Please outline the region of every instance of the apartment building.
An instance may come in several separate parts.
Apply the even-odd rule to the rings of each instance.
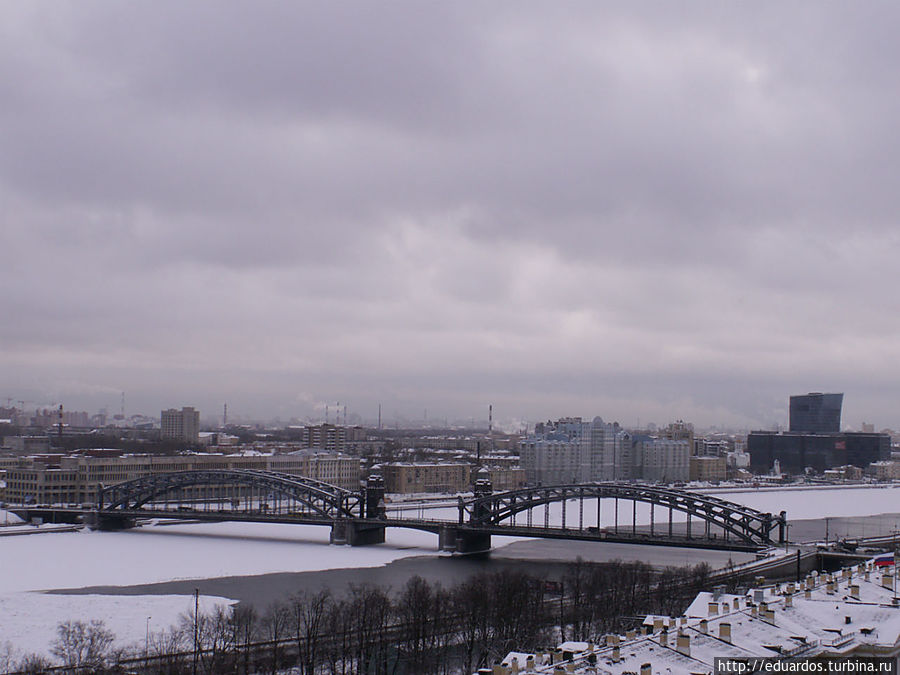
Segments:
[[[727,476],[727,459],[723,456],[692,456],[690,459],[690,481],[713,482],[726,480]]]
[[[517,466],[485,466],[489,473],[493,491],[496,492],[501,492],[513,490],[525,487],[527,482],[525,471]]]
[[[161,411],[160,426],[160,436],[164,439],[182,440],[191,443],[197,444],[199,440],[199,412],[192,407],[184,407],[180,410],[170,409]]]
[[[529,484],[536,485],[540,484],[547,485],[618,479],[624,478],[625,457],[621,451],[619,425],[606,423],[599,416],[587,423],[579,417],[568,417],[535,425],[534,434],[520,442],[520,460]]]
[[[393,493],[450,493],[465,492],[471,490],[471,465],[467,463],[391,463],[380,465],[379,470],[385,481],[385,491]]]
[[[654,482],[669,483],[689,480],[690,472],[689,461],[692,448],[688,440],[673,440],[666,438],[657,438],[645,436],[634,436],[632,439],[633,477],[646,482]]]
[[[671,426],[663,436],[651,436],[622,430],[617,423],[605,423],[599,416],[587,423],[576,417],[536,425],[535,434],[521,442],[520,458],[528,483],[532,485],[550,485],[615,480],[637,480],[669,483],[689,480],[689,459],[692,449],[693,428],[682,421]]]

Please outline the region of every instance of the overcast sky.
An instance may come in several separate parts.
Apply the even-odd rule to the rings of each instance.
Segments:
[[[759,427],[787,421],[788,395],[813,391],[845,391],[844,425],[900,426],[900,271],[899,43],[897,3],[384,2],[0,2],[0,313],[0,396],[93,411],[105,405],[115,412],[125,391],[127,414],[193,404],[210,417],[227,401],[234,417],[313,417],[335,401],[370,420],[382,402],[385,417],[485,418],[491,402],[498,420],[537,420],[566,415],[600,416],[629,425],[685,419],[697,424]]]

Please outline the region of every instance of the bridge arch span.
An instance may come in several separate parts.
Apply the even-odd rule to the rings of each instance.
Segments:
[[[460,522],[466,521],[473,526],[499,525],[517,514],[554,503],[564,503],[571,499],[612,499],[651,504],[651,518],[653,506],[688,514],[688,528],[692,517],[722,529],[728,535],[755,545],[773,544],[772,531],[778,529],[778,543],[785,542],[786,518],[783,510],[778,516],[758,511],[744,505],[701,493],[660,486],[612,482],[533,487],[481,496],[460,504]]]
[[[111,515],[117,512],[141,510],[148,503],[162,499],[167,495],[188,488],[214,487],[220,491],[232,488],[277,495],[305,506],[313,513],[324,518],[336,519],[359,517],[362,495],[342,488],[309,478],[269,471],[238,469],[211,469],[174,472],[150,475],[102,488],[98,496],[98,512]]]

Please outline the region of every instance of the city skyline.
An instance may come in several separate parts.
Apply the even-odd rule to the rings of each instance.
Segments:
[[[895,299],[899,155],[892,150],[897,104],[892,66],[900,49],[890,30],[900,10],[890,5],[851,7],[785,3],[758,6],[556,3],[461,5],[220,5],[84,3],[0,6],[1,200],[3,207],[0,396],[114,413],[124,390],[130,411],[148,413],[189,404],[209,416],[227,401],[236,418],[311,417],[339,401],[367,420],[382,416],[472,418],[493,404],[497,419],[540,420],[581,413],[628,424],[689,420],[700,426],[764,428],[787,423],[787,396],[810,391],[846,391],[843,427],[900,428],[900,313]]]

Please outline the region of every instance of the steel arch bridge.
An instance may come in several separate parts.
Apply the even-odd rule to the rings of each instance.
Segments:
[[[601,523],[601,499],[613,499],[615,506],[615,531],[619,531],[618,502],[622,499],[633,503],[631,530],[636,533],[636,507],[639,502],[651,505],[649,531],[651,536],[666,534],[673,538],[673,511],[687,514],[686,537],[691,538],[692,519],[696,518],[704,522],[705,536],[709,539],[711,527],[721,528],[727,541],[730,537],[758,546],[774,543],[771,533],[777,528],[777,543],[785,543],[786,515],[783,510],[777,517],[740,504],[704,494],[660,486],[610,482],[533,487],[500,493],[484,494],[459,503],[459,523],[475,527],[503,526],[504,521],[515,521],[515,515],[525,512],[527,517],[526,527],[541,527],[533,521],[532,509],[558,502],[562,504],[562,529],[576,529],[575,523],[567,519],[567,502],[574,499],[578,501],[577,530],[584,530],[584,499],[596,499],[597,523]],[[654,518],[655,506],[668,510],[668,520],[665,533],[660,531]],[[549,529],[549,509],[543,508],[543,529]]]
[[[151,475],[102,488],[98,495],[98,513],[112,515],[118,512],[134,512],[144,510],[145,506],[174,495],[179,496],[189,489],[194,498],[207,496],[221,500],[226,497],[251,499],[253,494],[266,500],[270,497],[299,505],[310,515],[327,520],[360,517],[362,509],[362,495],[313,479],[270,471],[239,469],[213,469],[175,472]]]
[[[101,529],[126,529],[143,517],[318,524],[332,527],[332,542],[359,545],[383,542],[386,527],[397,527],[430,531],[439,535],[441,549],[468,552],[489,550],[491,534],[600,541],[629,541],[649,544],[753,550],[774,544],[772,533],[777,529],[777,543],[785,543],[787,525],[785,511],[776,516],[709,495],[667,487],[613,482],[544,486],[493,493],[489,481],[477,480],[471,498],[458,497],[458,519],[411,517],[385,510],[383,478],[374,474],[359,491],[351,491],[313,479],[269,471],[242,469],[213,469],[156,474],[105,487],[99,491],[96,509],[90,512],[90,523]],[[637,503],[650,504],[650,525],[637,525]],[[631,523],[620,524],[620,501],[631,502]],[[560,504],[561,520],[549,521],[551,504]],[[672,522],[676,511],[687,515],[686,522]],[[659,509],[669,516],[658,519]],[[405,502],[406,511],[416,503]],[[596,507],[596,521],[590,511]]]

